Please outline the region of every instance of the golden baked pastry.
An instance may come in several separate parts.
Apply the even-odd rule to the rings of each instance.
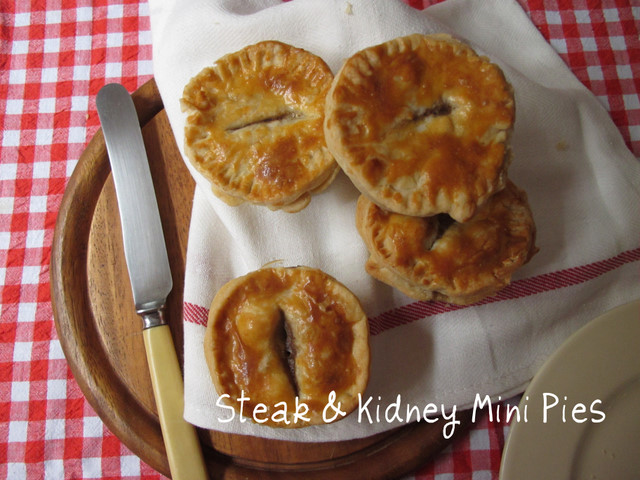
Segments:
[[[509,139],[515,118],[515,107],[512,89],[500,68],[484,57],[478,56],[470,47],[448,35],[424,35],[414,34],[364,49],[347,59],[335,78],[327,96],[324,127],[327,144],[339,164],[359,190],[388,211],[423,217],[445,212],[458,221],[465,221],[494,193],[504,187],[510,158]]]
[[[524,192],[508,180],[506,188],[496,194],[467,222],[459,223],[444,215],[418,217],[386,212],[362,195],[358,200],[356,214],[356,226],[370,253],[365,270],[374,277],[396,288],[412,298],[420,300],[438,300],[461,305],[473,303],[494,294],[510,283],[512,273],[528,261],[537,251],[535,244],[536,227]]]
[[[210,181],[213,192],[230,205],[248,202],[293,212],[302,209],[309,203],[311,194],[320,192],[331,183],[339,169],[325,143],[323,129],[324,101],[334,75],[324,61],[310,52],[277,41],[264,41],[220,58],[214,65],[203,69],[185,87],[181,104],[186,115],[185,134],[185,153],[199,172]]]
[[[241,394],[249,398],[243,405],[243,415],[252,418],[256,415],[257,422],[276,427],[293,428],[324,423],[323,411],[330,402],[348,414],[354,409],[368,382],[370,357],[367,318],[356,296],[334,278],[319,270],[306,267],[264,268],[235,279],[223,286],[214,298],[210,311],[204,344],[205,355],[216,390],[232,406],[239,412]],[[296,421],[296,396],[299,403],[304,403],[309,409],[305,419]],[[329,407],[327,420],[339,420],[342,416],[333,419],[333,410]],[[265,410],[256,409],[259,403],[267,406]],[[331,402],[330,393],[335,391],[335,400]]]

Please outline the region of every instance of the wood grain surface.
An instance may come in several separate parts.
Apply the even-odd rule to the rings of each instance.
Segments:
[[[150,466],[168,476],[169,470],[156,411],[144,350],[141,321],[135,312],[124,256],[115,193],[103,137],[100,130],[87,146],[71,178],[63,199],[55,230],[51,266],[52,299],[57,332],[70,367],[85,396],[109,429],[131,450]],[[241,478],[374,479],[396,478],[416,469],[450,442],[442,437],[442,421],[435,424],[415,423],[367,438],[342,442],[298,443],[235,435],[199,429],[199,433],[211,478],[237,479]],[[180,361],[183,357],[182,302],[186,250],[194,185],[178,151],[156,86],[153,79],[133,94],[141,123],[160,210],[173,278],[174,288],[167,301],[167,313]],[[456,430],[459,435],[471,424],[469,412],[459,412],[458,417],[463,423]]]

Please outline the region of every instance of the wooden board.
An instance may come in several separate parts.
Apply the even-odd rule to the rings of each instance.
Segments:
[[[122,442],[145,462],[168,477],[169,470],[146,363],[140,319],[135,313],[122,247],[120,225],[114,188],[102,132],[98,131],[85,150],[71,178],[63,199],[54,234],[51,271],[52,298],[57,332],[71,370],[88,400],[107,426]],[[442,435],[442,423],[431,424],[420,422],[362,439],[350,441],[317,443],[296,443],[199,430],[211,478],[299,478],[304,471],[304,478],[367,479],[394,478],[413,471],[449,443]],[[179,358],[183,359],[182,302],[186,250],[194,184],[178,152],[156,85],[152,79],[132,95],[140,118],[161,214],[175,287],[168,299],[167,313]],[[458,434],[471,424],[468,411],[457,415],[463,424],[457,428]]]

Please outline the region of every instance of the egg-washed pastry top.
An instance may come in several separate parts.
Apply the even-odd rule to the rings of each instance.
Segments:
[[[388,210],[409,215],[426,216],[445,212],[458,221],[466,221],[473,215],[477,207],[505,186],[507,169],[510,160],[509,137],[515,118],[515,107],[512,89],[500,68],[484,57],[478,55],[467,45],[446,34],[425,35],[415,34],[364,49],[347,59],[335,78],[326,100],[325,133],[327,144],[342,168],[359,190],[373,201]]]
[[[459,223],[444,215],[425,217],[408,216],[385,211],[363,196],[358,199],[356,219],[357,227],[370,253],[365,268],[374,277],[396,288],[412,298],[420,300],[439,300],[461,305],[473,303],[497,292],[509,284],[513,272],[527,262],[537,251],[535,244],[536,228],[525,192],[509,181],[506,188],[496,194],[467,222]]]
[[[334,278],[319,270],[306,267],[264,268],[230,281],[215,296],[210,311],[204,344],[204,353],[217,393],[239,412],[241,395],[249,399],[243,405],[243,415],[273,427],[293,428],[324,423],[323,410],[330,401],[331,392],[335,392],[334,404],[347,414],[356,407],[359,393],[363,393],[369,378],[369,335],[367,318],[356,296]],[[295,421],[296,397],[298,402],[306,404],[309,410],[304,421]],[[328,420],[340,420],[341,415],[326,415]],[[259,404],[265,405],[267,410],[260,410]]]
[[[311,193],[317,193],[329,185],[339,169],[326,146],[323,131],[324,101],[334,75],[324,61],[310,52],[276,41],[264,41],[224,56],[195,75],[185,87],[181,104],[186,115],[185,132],[185,153],[197,170],[210,181],[213,192],[230,205],[248,202],[288,211],[297,211],[308,205]]]

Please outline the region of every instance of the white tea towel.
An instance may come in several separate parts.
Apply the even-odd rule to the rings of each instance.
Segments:
[[[357,191],[343,174],[302,212],[290,214],[250,205],[230,207],[216,199],[201,176],[188,164],[197,183],[188,247],[185,286],[185,419],[203,428],[298,441],[342,440],[370,435],[405,423],[407,407],[417,406],[421,411],[430,403],[449,412],[470,407],[477,397],[506,398],[521,391],[544,360],[567,336],[596,315],[639,296],[640,224],[640,166],[598,100],[575,78],[514,0],[448,0],[419,12],[397,0],[245,0],[150,0],[155,78],[180,149],[183,143],[184,118],[178,103],[187,80],[223,55],[262,40],[275,39],[306,49],[322,57],[336,73],[345,58],[365,47],[411,33],[449,32],[466,40],[502,67],[515,90],[517,117],[513,139],[514,158],[508,176],[527,192],[537,225],[539,253],[515,275],[514,283],[494,299],[461,309],[433,302],[416,302],[371,278],[363,271],[367,253],[353,223]],[[372,364],[370,383],[363,399],[363,409],[332,425],[289,430],[260,426],[231,416],[228,408],[216,406],[217,398],[204,358],[202,344],[207,310],[217,289],[227,281],[278,259],[282,265],[304,265],[320,268],[344,283],[360,298],[370,316]],[[399,402],[400,414],[387,419],[384,413]]]

